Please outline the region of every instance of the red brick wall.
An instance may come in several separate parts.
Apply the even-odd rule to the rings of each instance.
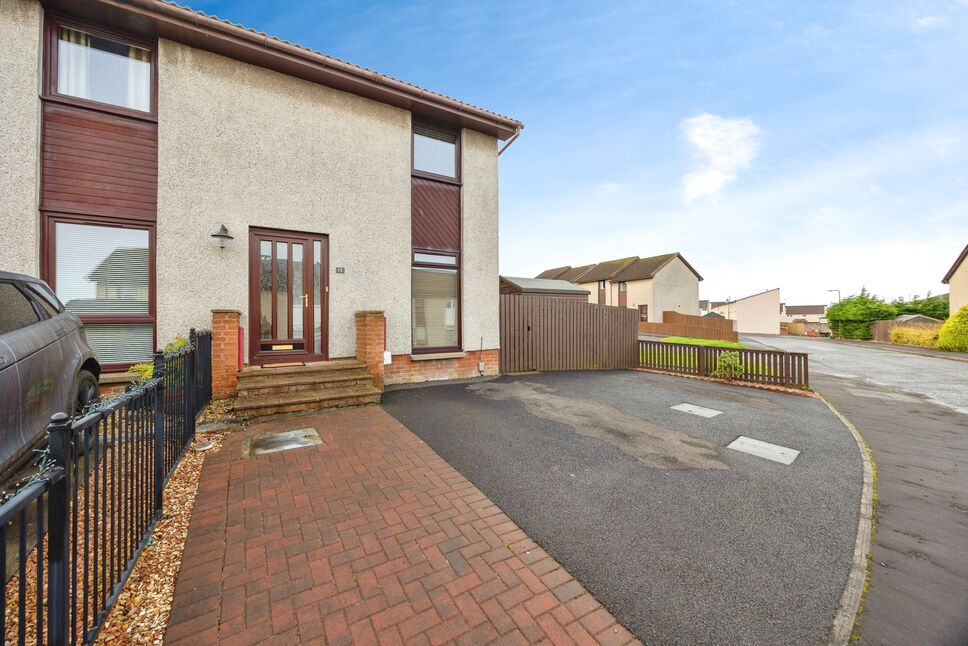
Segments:
[[[212,391],[214,399],[225,398],[235,395],[237,391],[238,375],[238,355],[239,345],[238,340],[240,316],[240,312],[232,310],[212,310]]]
[[[499,350],[491,349],[482,351],[472,351],[460,358],[425,360],[414,361],[409,354],[394,355],[390,365],[384,366],[385,382],[389,384],[419,382],[423,381],[470,378],[480,376],[478,369],[478,362],[483,360],[485,364],[485,376],[499,375]]]
[[[385,345],[385,314],[381,311],[359,311],[355,313],[356,337],[356,359],[366,364],[366,369],[372,376],[374,385],[383,391],[384,381],[384,373],[383,356]]]

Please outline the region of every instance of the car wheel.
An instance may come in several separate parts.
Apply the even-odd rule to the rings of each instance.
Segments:
[[[86,370],[81,370],[74,382],[70,403],[73,407],[71,412],[75,416],[80,415],[88,405],[97,400],[100,396],[98,380],[92,373]]]

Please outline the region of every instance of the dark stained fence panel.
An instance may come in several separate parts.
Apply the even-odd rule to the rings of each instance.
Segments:
[[[500,294],[500,310],[501,372],[508,373],[547,371],[613,369],[633,368],[637,365],[636,346],[638,314],[636,310],[588,303],[582,300],[533,295]]]
[[[809,389],[808,355],[804,353],[745,349],[737,349],[670,343],[658,341],[639,341],[639,367],[673,373],[701,376],[711,376],[716,367],[719,356],[724,352],[738,352],[743,366],[743,374],[734,378],[739,381],[804,389]]]

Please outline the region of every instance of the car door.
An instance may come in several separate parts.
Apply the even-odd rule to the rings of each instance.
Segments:
[[[16,407],[17,413],[5,413],[6,422],[0,432],[0,464],[4,465],[22,456],[43,433],[50,416],[63,404],[58,398],[58,371],[63,369],[57,335],[53,327],[45,326],[42,314],[16,281],[0,281],[0,342],[5,348],[6,355],[12,358],[12,365],[4,367],[4,383],[17,382],[16,391],[2,391],[3,408]],[[17,392],[16,399],[11,396],[12,392]]]

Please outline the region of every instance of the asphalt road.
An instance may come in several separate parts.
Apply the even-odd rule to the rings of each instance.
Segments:
[[[859,624],[859,644],[883,646],[901,644],[965,646],[968,642],[968,414],[968,363],[811,339],[754,337],[754,341],[789,350],[810,352],[812,387],[826,396],[859,430],[870,447],[877,467],[877,505],[870,587]]]
[[[840,421],[819,400],[640,372],[620,371],[595,373],[560,373],[511,377],[470,385],[450,385],[386,392],[382,405],[480,488],[589,589],[635,634],[650,644],[824,644],[845,583],[853,551],[861,482],[861,462],[854,439]],[[792,465],[787,466],[724,448],[740,434],[803,451]],[[710,420],[669,408],[685,402],[724,412]]]
[[[968,362],[913,355],[880,348],[837,343],[821,338],[783,337],[758,337],[743,338],[745,342],[757,342],[788,351],[810,353],[810,374],[823,374],[855,381],[865,382],[923,396],[934,402],[968,414]]]

